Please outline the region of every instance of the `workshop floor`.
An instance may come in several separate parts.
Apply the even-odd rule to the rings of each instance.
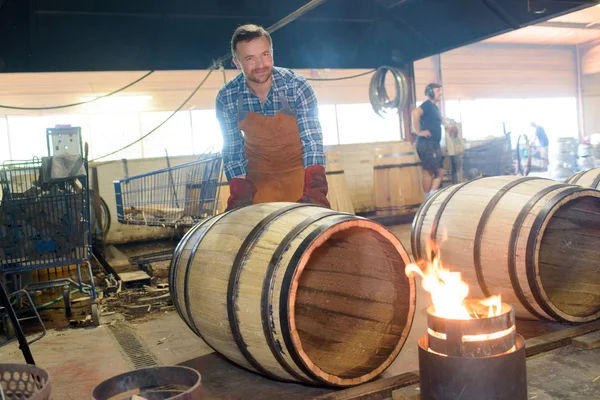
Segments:
[[[139,324],[119,321],[108,323],[96,328],[50,330],[47,336],[32,345],[31,349],[37,365],[48,370],[52,378],[53,399],[68,400],[79,400],[89,398],[95,385],[110,377],[136,368],[141,356],[135,354],[120,341],[124,329],[134,334],[150,357],[145,357],[147,365],[168,365],[183,364],[201,367],[211,357],[216,358],[208,347],[188,329],[174,310]],[[415,317],[410,335],[400,355],[383,376],[387,377],[418,369],[417,350],[417,340],[425,331],[425,318],[424,310],[428,305],[429,298],[419,287]],[[17,344],[13,343],[0,349],[0,362],[5,363],[15,362],[22,363],[23,359]],[[396,234],[410,254],[410,225],[406,224],[389,228]],[[253,388],[260,388],[262,380],[244,370],[240,375],[240,381],[234,390],[244,391],[248,387],[240,388],[242,382],[251,383]],[[285,395],[289,400],[293,398],[308,398],[323,392],[321,389],[304,389],[301,396]],[[265,396],[253,396],[253,398],[268,398],[266,392],[273,389],[272,384],[264,384]],[[223,363],[223,368],[236,368],[221,360],[211,361]],[[206,385],[210,376],[208,371],[203,375]],[[227,398],[238,398],[230,393]],[[132,351],[140,351],[138,346]]]

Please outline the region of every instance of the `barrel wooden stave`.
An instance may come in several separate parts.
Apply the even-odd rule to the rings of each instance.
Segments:
[[[277,379],[345,386],[361,383],[378,375],[395,359],[406,339],[414,315],[415,297],[414,281],[404,277],[403,269],[409,259],[400,242],[386,229],[380,239],[385,245],[377,247],[371,236],[361,237],[362,231],[350,238],[350,250],[360,247],[359,242],[370,242],[374,250],[391,258],[395,264],[388,262],[387,276],[393,276],[395,285],[390,293],[389,280],[374,285],[363,278],[352,287],[352,276],[340,274],[341,280],[324,279],[337,272],[330,270],[301,272],[303,267],[292,269],[299,260],[318,260],[321,255],[310,258],[311,248],[322,253],[329,243],[344,243],[336,235],[336,229],[347,231],[354,229],[373,230],[375,223],[350,215],[318,207],[285,203],[268,203],[255,206],[250,214],[240,209],[213,218],[198,225],[183,239],[181,254],[174,258],[171,274],[176,307],[195,332],[217,351],[242,366]],[[318,354],[309,343],[311,330],[321,332],[324,327],[306,316],[307,307],[305,303],[314,296],[306,294],[317,285],[334,284],[338,293],[325,294],[331,308],[326,303],[320,313],[335,315],[349,306],[337,311],[335,302],[365,282],[370,289],[367,294],[376,300],[385,295],[395,297],[393,314],[382,312],[394,323],[380,334],[379,341],[366,350],[377,353],[374,348],[380,349],[388,357],[365,360],[344,349],[344,341],[327,348],[330,353]],[[276,218],[260,228],[261,236],[251,241],[244,240],[270,215],[283,207],[292,207],[283,218]],[[344,321],[343,328],[359,326],[352,330],[367,340],[377,334],[373,327]],[[184,302],[185,274],[177,272],[188,260],[196,246],[188,278],[189,315]],[[334,366],[342,361],[351,366],[364,366],[345,376],[338,376]],[[302,277],[298,297],[280,298],[291,284]],[[235,273],[231,273],[239,248],[246,245],[247,251],[242,266]],[[359,266],[372,265],[353,253],[350,257]],[[302,331],[301,336],[285,335],[285,327]],[[236,342],[236,334],[248,353],[244,355]],[[343,331],[351,343],[362,343],[356,338]],[[227,299],[235,299],[235,307],[228,309]],[[326,363],[337,351],[339,355],[335,362]],[[325,368],[321,371],[316,364],[311,364],[311,357]],[[373,258],[376,264],[386,264],[384,259]],[[326,265],[340,258],[339,252]],[[244,243],[234,242],[230,238],[239,238]],[[370,308],[365,306],[367,317]],[[396,346],[390,349],[391,341]],[[232,313],[236,323],[232,324]],[[247,361],[248,355],[254,362]],[[234,332],[233,325],[239,328]]]
[[[447,268],[460,271],[470,287],[470,297],[480,297],[500,293],[504,301],[514,305],[517,317],[529,319],[552,319],[573,322],[586,322],[600,317],[600,284],[598,271],[591,260],[598,259],[590,239],[580,232],[581,224],[577,224],[576,241],[585,242],[587,262],[579,264],[579,270],[566,264],[559,267],[563,277],[558,279],[547,261],[553,249],[558,249],[575,261],[574,252],[569,249],[570,243],[561,242],[560,231],[552,232],[560,217],[560,213],[583,213],[588,215],[588,230],[600,237],[600,229],[591,227],[600,223],[600,193],[594,191],[562,184],[541,178],[522,178],[504,176],[476,180],[444,189],[424,203],[415,217],[411,238],[414,256],[418,259],[425,255],[426,241],[438,214],[438,229],[434,239],[439,243],[442,238],[444,227],[448,230],[448,236],[441,249],[442,261]],[[567,287],[570,294],[574,292],[581,295],[585,304],[575,306],[560,287]],[[587,210],[575,212],[577,198],[588,199]],[[579,277],[581,273],[594,278],[587,282]],[[564,201],[556,201],[557,196],[564,196]],[[569,218],[582,220],[581,216]],[[478,258],[480,268],[475,267]]]
[[[332,209],[353,214],[355,212],[354,208],[348,187],[341,157],[338,151],[327,151],[326,156],[327,161],[325,166],[328,185],[328,193],[327,197],[330,203]]]
[[[390,146],[375,149],[374,168],[374,195],[376,215],[393,215],[403,212],[412,207],[416,207],[424,201],[424,195],[421,180],[421,172],[420,161],[414,145],[408,142],[401,142]]]
[[[220,214],[226,211],[227,205],[227,201],[230,195],[230,190],[228,181],[225,174],[223,169],[221,176],[218,186],[217,195],[216,214]]]

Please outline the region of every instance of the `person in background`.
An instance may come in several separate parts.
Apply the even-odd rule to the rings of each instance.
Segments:
[[[255,25],[243,25],[236,29],[231,40],[231,50],[234,64],[242,73],[219,89],[216,99],[216,111],[223,137],[223,157],[224,169],[230,188],[227,210],[267,202],[292,202],[311,203],[330,208],[327,198],[328,186],[325,171],[326,157],[324,153],[322,129],[318,117],[318,103],[313,89],[304,77],[288,69],[273,66],[273,44],[270,34],[262,27]]]
[[[536,140],[535,138],[534,143],[537,142],[539,147],[540,152],[540,156],[544,162],[544,168],[548,169],[549,159],[549,155],[548,151],[549,145],[549,140],[547,135],[543,127],[538,125],[534,122],[531,122],[531,126],[535,129]]]
[[[416,147],[421,163],[423,171],[422,184],[426,198],[428,197],[440,187],[444,175],[443,158],[440,144],[442,136],[442,124],[452,133],[456,133],[457,129],[449,119],[442,117],[441,113],[438,106],[442,96],[442,86],[436,83],[429,83],[425,89],[425,94],[427,98],[419,107],[413,110],[412,115],[412,127],[416,135]]]

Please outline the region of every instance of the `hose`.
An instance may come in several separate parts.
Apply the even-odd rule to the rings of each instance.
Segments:
[[[369,91],[369,96],[372,107],[375,113],[384,119],[385,114],[394,112],[398,113],[407,103],[408,99],[408,86],[405,75],[397,68],[388,66],[382,66],[377,69],[370,82]],[[385,80],[387,72],[391,73],[393,77],[396,94],[394,99],[389,98],[385,84]]]

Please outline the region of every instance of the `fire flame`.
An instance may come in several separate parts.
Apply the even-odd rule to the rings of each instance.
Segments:
[[[473,310],[468,308],[465,304],[465,300],[469,293],[469,286],[462,279],[460,272],[453,272],[443,266],[439,249],[434,240],[429,240],[426,248],[429,261],[420,261],[424,268],[414,263],[408,264],[405,269],[406,276],[410,276],[417,274],[421,276],[423,289],[430,293],[434,308],[434,314],[441,317],[449,319],[475,319],[483,316]],[[482,305],[488,307],[487,317],[497,316],[501,314],[502,304],[500,295],[495,295],[479,301]],[[445,241],[446,234],[445,230],[443,236]]]

